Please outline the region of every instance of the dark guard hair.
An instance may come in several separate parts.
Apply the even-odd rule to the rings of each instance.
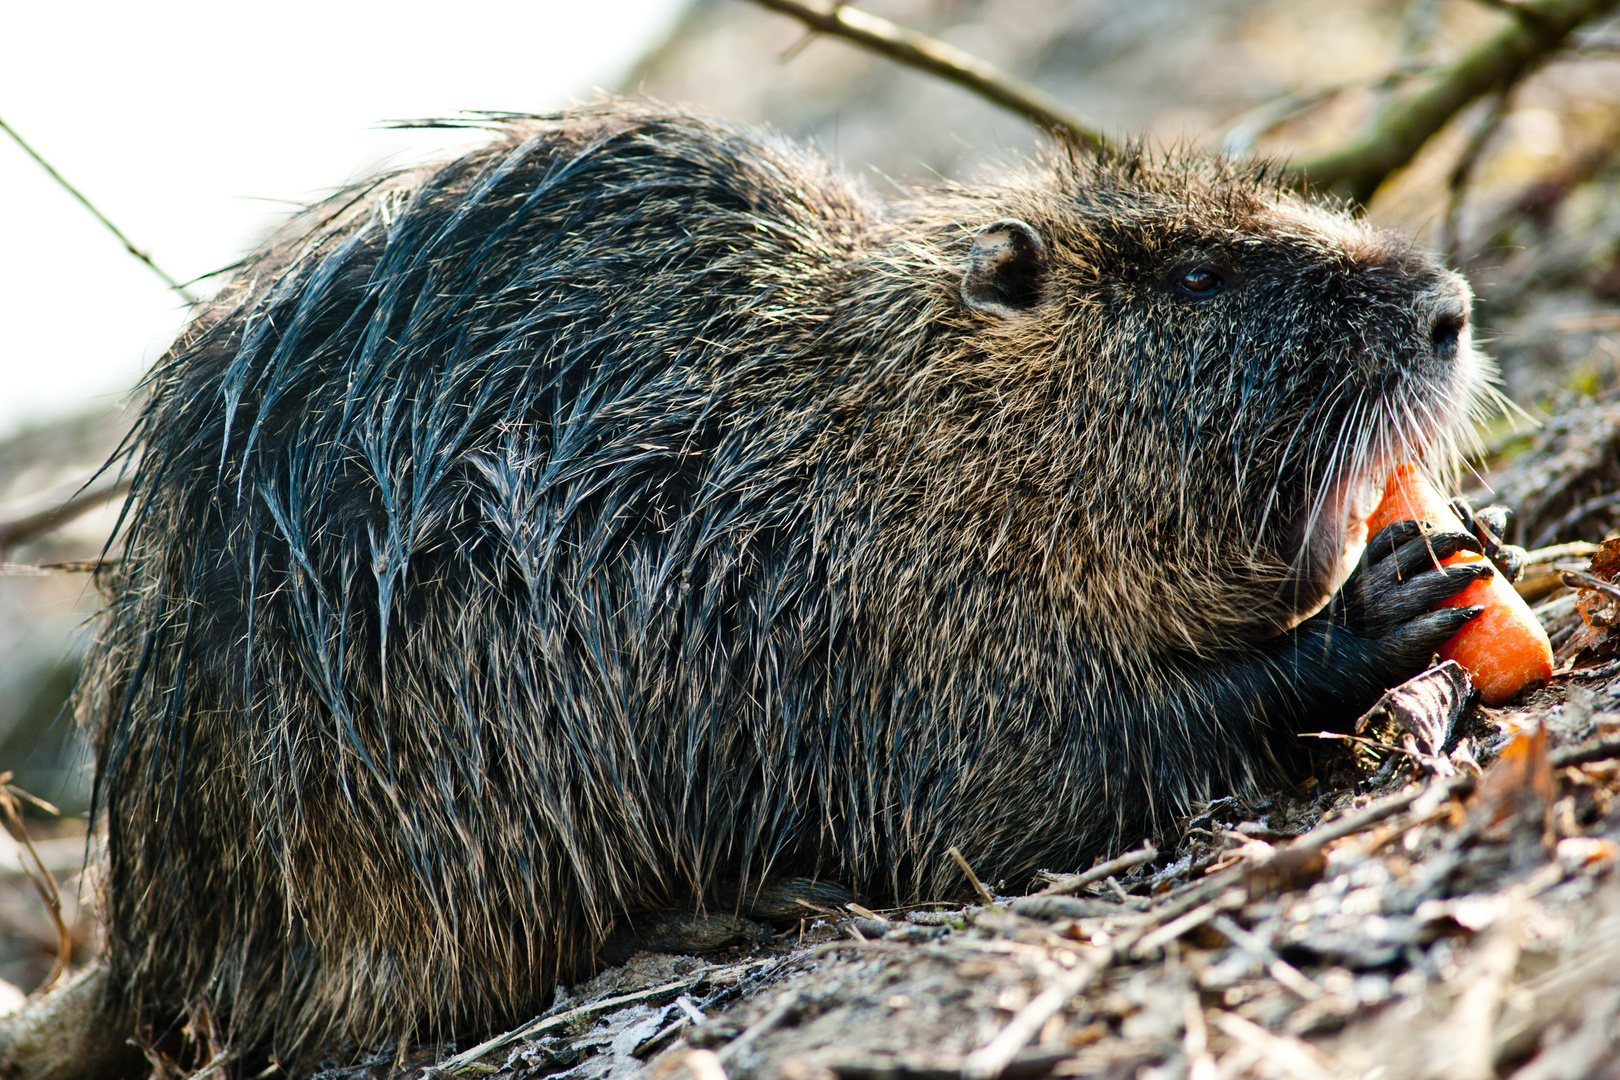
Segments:
[[[555,980],[578,976],[615,922],[791,876],[837,881],[877,901],[957,893],[962,884],[943,852],[954,843],[988,880],[1020,886],[1037,867],[1071,868],[1200,800],[1252,786],[1288,763],[1297,730],[1343,722],[1416,669],[1471,612],[1426,609],[1472,579],[1425,562],[1472,541],[1393,525],[1331,607],[1300,622],[1335,589],[1355,492],[1373,471],[1406,454],[1444,462],[1485,377],[1467,336],[1468,290],[1426,255],[1219,162],[1062,156],[990,186],[926,191],[880,206],[813,156],[779,140],[653,106],[615,102],[548,118],[513,119],[493,145],[436,169],[394,174],[313,207],[260,252],[155,369],[135,442],[123,551],[80,704],[98,750],[97,810],[107,830],[108,971],[149,1039],[187,1023],[218,1035],[241,1068],[304,1067],[329,1048],[495,1027],[543,1009]]]

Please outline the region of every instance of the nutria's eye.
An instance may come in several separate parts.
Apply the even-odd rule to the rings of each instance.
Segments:
[[[1222,291],[1226,284],[1226,275],[1218,269],[1207,264],[1197,266],[1182,273],[1174,279],[1174,287],[1177,292],[1184,296],[1196,299],[1203,299],[1213,296]]]

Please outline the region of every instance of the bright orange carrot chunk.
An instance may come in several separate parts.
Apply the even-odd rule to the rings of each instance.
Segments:
[[[1548,637],[1526,603],[1499,572],[1472,584],[1439,606],[1482,606],[1484,611],[1438,650],[1442,658],[1456,660],[1467,672],[1486,705],[1502,705],[1527,687],[1547,683],[1552,673],[1552,654]],[[1413,464],[1402,464],[1390,473],[1382,501],[1367,521],[1368,539],[1392,521],[1413,520],[1428,522],[1447,529],[1463,529],[1446,498],[1433,488]],[[1446,565],[1484,561],[1484,555],[1463,551],[1442,561]]]

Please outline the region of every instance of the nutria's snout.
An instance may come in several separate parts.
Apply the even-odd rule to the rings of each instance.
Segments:
[[[1468,313],[1466,307],[1458,306],[1439,312],[1431,321],[1429,340],[1434,356],[1442,361],[1450,361],[1455,359],[1459,353],[1461,338],[1468,327]]]
[[[1439,269],[1433,283],[1419,295],[1419,313],[1426,321],[1426,342],[1428,355],[1447,364],[1458,360],[1468,346],[1470,334],[1470,315],[1473,297],[1471,289],[1461,276],[1448,270]]]
[[[1466,281],[1454,272],[1442,270],[1433,286],[1423,295],[1420,305],[1422,338],[1418,352],[1423,360],[1415,368],[1433,381],[1427,393],[1435,399],[1429,408],[1436,418],[1435,426],[1448,429],[1465,427],[1478,411],[1479,403],[1492,397],[1489,385],[1492,379],[1490,362],[1475,349],[1471,314],[1473,294]]]

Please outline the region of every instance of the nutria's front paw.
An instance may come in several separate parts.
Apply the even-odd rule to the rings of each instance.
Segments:
[[[1524,548],[1504,543],[1510,511],[1505,506],[1495,505],[1475,511],[1466,499],[1458,498],[1451,501],[1451,508],[1468,532],[1472,533],[1481,543],[1481,550],[1510,583],[1516,583],[1522,576],[1526,554]]]
[[[1440,529],[1414,521],[1398,521],[1385,526],[1367,545],[1356,568],[1337,595],[1331,609],[1331,618],[1357,637],[1373,645],[1392,671],[1410,674],[1425,665],[1434,652],[1482,609],[1475,607],[1449,607],[1431,610],[1475,581],[1491,576],[1491,564],[1481,561],[1443,568],[1439,562],[1462,550],[1481,551],[1480,540],[1466,532]]]

